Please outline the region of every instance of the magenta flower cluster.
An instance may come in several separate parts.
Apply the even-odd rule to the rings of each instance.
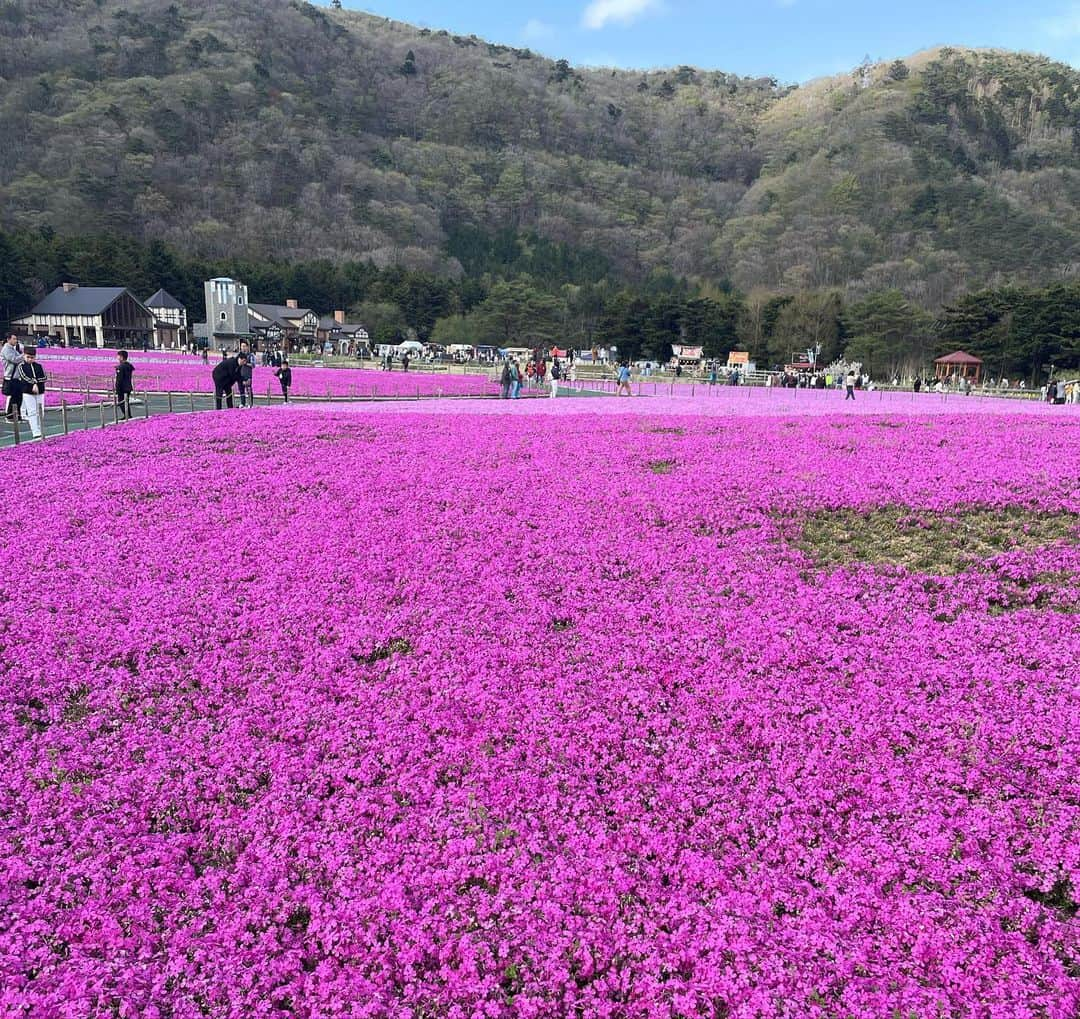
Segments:
[[[4,458],[11,521],[0,693],[0,1015],[40,1017],[658,1017],[1075,1018],[1079,1006],[1080,552],[1076,541],[998,555],[952,577],[864,563],[825,569],[797,545],[798,520],[811,511],[905,505],[915,515],[954,514],[968,506],[1080,513],[1080,421],[1051,415],[777,417],[593,412],[587,401],[538,401],[500,414],[301,411],[168,417],[11,451]]]
[[[468,375],[397,370],[388,372],[373,369],[313,367],[294,365],[291,395],[311,397],[380,397],[492,395],[498,391],[486,375]],[[135,369],[134,383],[137,391],[213,394],[214,388],[211,373],[212,364],[206,365],[198,358],[179,359],[178,354],[168,358],[160,352],[145,355],[134,352],[129,356]],[[111,391],[114,379],[112,365],[103,363],[100,357],[90,360],[44,352],[42,362],[49,376],[51,390],[59,392],[61,387],[75,391],[88,387],[94,392]],[[255,395],[280,398],[281,390],[271,367],[254,368]]]

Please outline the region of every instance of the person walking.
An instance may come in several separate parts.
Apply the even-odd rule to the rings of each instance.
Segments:
[[[127,350],[122,349],[117,351],[117,361],[115,369],[114,391],[118,417],[128,420],[131,416],[130,403],[131,395],[134,391],[133,382],[134,367],[129,360],[129,355]]]
[[[509,399],[512,382],[509,358],[504,361],[500,377],[500,388],[501,386],[500,399]]]
[[[631,383],[631,374],[628,362],[623,362],[618,369],[618,377],[617,395],[621,395],[632,396]]]
[[[16,370],[25,357],[19,346],[17,336],[12,332],[7,338],[0,351],[3,367],[3,383],[2,390],[5,401],[4,415],[7,421],[19,420],[22,394],[21,386],[15,379]]]
[[[553,358],[549,371],[550,377],[550,397],[555,399],[558,395],[558,388],[561,375],[561,368],[557,358]]]
[[[289,403],[289,389],[292,384],[292,372],[288,360],[283,360],[280,367],[277,368],[274,373],[279,382],[285,403]]]
[[[28,345],[23,351],[23,359],[15,369],[14,381],[20,388],[22,414],[29,423],[32,436],[38,439],[42,438],[42,425],[45,407],[45,384],[47,377],[43,368],[36,360],[36,348]]]
[[[247,361],[247,354],[240,353],[234,357],[223,358],[214,368],[212,373],[215,389],[215,405],[217,410],[222,410],[222,399],[225,398],[226,406],[231,409],[234,407],[232,387],[241,381],[241,365]]]
[[[844,384],[846,393],[845,397],[845,401],[855,399],[855,394],[856,376],[854,370],[849,370],[845,377]]]
[[[510,359],[510,365],[511,387],[511,399],[515,400],[519,398],[522,384],[522,379],[520,367],[515,359]]]

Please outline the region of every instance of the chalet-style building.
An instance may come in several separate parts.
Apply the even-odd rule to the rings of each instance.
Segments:
[[[123,287],[86,287],[73,283],[64,283],[49,294],[28,314],[12,321],[15,328],[38,337],[48,337],[66,345],[143,348],[159,345],[158,320],[154,313],[128,289]]]
[[[320,345],[325,345],[328,341],[332,344],[333,352],[342,355],[356,354],[359,350],[367,348],[369,338],[366,329],[360,324],[346,322],[344,310],[335,310],[332,316],[323,317],[319,322],[317,336]]]
[[[361,325],[345,323],[343,311],[335,312],[334,316],[321,319],[313,310],[299,307],[297,300],[287,300],[284,306],[249,302],[247,287],[238,281],[226,278],[208,280],[204,285],[207,322],[194,324],[193,333],[200,345],[224,349],[237,349],[240,342],[246,340],[257,350],[280,350],[291,352],[301,348],[309,349],[331,341],[338,352],[345,340],[351,344],[349,351],[367,342],[367,333]]]
[[[314,344],[319,324],[319,316],[312,310],[298,307],[297,300],[287,300],[285,305],[249,304],[249,321],[252,334],[268,342],[259,344],[260,348],[269,346],[291,351],[298,345]]]
[[[155,294],[142,303],[155,314],[158,324],[157,330],[160,347],[179,348],[186,347],[189,341],[189,333],[187,311],[183,304],[163,289],[159,289]]]

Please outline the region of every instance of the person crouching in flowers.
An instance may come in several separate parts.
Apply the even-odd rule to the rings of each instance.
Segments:
[[[16,367],[15,378],[21,389],[22,399],[22,411],[30,426],[32,437],[42,439],[42,425],[45,407],[45,384],[47,377],[43,367],[36,360],[36,347],[26,346],[23,352],[23,361]]]

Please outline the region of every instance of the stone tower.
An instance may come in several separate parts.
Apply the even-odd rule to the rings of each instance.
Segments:
[[[248,298],[246,285],[229,278],[215,278],[205,282],[204,289],[208,332],[214,336],[249,336]]]

